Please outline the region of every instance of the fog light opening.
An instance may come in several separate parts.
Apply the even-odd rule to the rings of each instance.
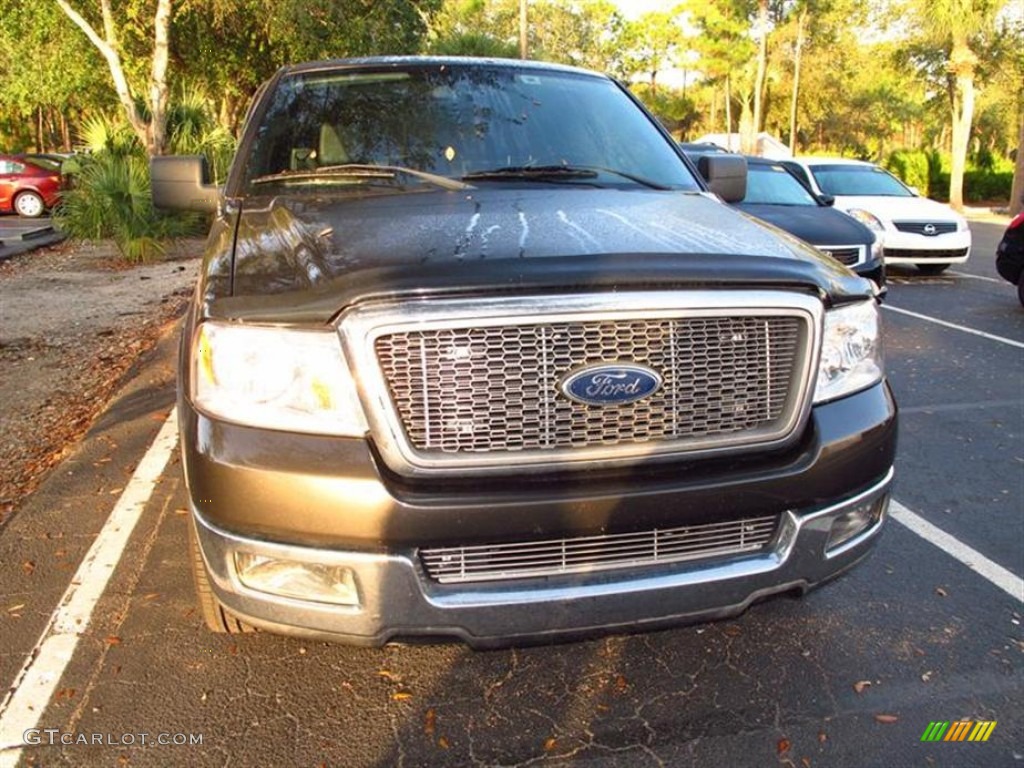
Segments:
[[[245,552],[235,552],[235,566],[239,581],[246,587],[263,593],[300,600],[358,607],[360,603],[355,572],[349,567],[294,561]]]
[[[825,552],[829,553],[840,547],[875,525],[881,518],[887,498],[882,498],[862,503],[838,515],[833,519]]]

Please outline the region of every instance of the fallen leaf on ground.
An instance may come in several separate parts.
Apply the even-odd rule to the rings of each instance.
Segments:
[[[26,574],[30,574],[34,571],[35,567],[35,562],[27,560],[22,563],[22,569]]]
[[[105,641],[110,646],[121,644],[121,637],[111,635],[106,638]]]
[[[550,737],[545,740],[543,747],[545,752],[549,752],[553,750],[557,747],[557,741],[554,737]]]
[[[408,692],[404,691],[400,691],[392,694],[392,699],[396,701],[403,701],[408,700],[412,698],[412,694]]]
[[[818,733],[818,739],[819,743],[825,743],[828,739],[828,735],[824,732],[822,731]]]
[[[929,682],[932,676],[933,672],[929,670],[930,671],[927,671],[921,675],[921,680],[924,682]]]
[[[439,747],[443,749],[449,749],[449,744],[448,740],[444,737],[440,737],[437,742]]]
[[[14,613],[25,607],[24,603],[12,606],[7,609],[9,613]]]
[[[941,587],[936,587],[935,591],[938,596],[942,597],[946,597],[948,594],[946,590]]]
[[[885,724],[890,724],[898,722],[899,718],[898,716],[890,714],[877,714],[873,717],[877,722]]]
[[[431,708],[426,711],[424,719],[424,732],[428,735],[433,735],[436,727],[436,715],[434,709]]]
[[[867,680],[861,680],[853,684],[853,688],[856,693],[860,694],[869,687],[872,685],[871,681]]]
[[[791,747],[791,742],[787,739],[783,738],[778,741],[777,746],[777,751],[780,756],[783,755],[789,751]]]

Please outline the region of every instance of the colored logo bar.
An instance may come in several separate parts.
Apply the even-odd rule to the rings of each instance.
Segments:
[[[952,741],[973,741],[982,742],[988,740],[998,721],[931,721],[919,740],[923,742]]]

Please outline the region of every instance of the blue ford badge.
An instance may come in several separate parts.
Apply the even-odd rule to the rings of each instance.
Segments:
[[[590,405],[619,405],[635,402],[654,394],[661,386],[663,382],[662,377],[655,371],[645,366],[629,363],[600,363],[572,371],[561,383],[560,390],[572,401]]]

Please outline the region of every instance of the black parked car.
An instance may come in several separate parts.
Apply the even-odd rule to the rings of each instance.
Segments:
[[[252,110],[224,190],[204,182],[200,157],[153,158],[152,187],[156,204],[215,212],[197,290],[184,322],[178,405],[183,463],[192,515],[192,566],[204,619],[217,632],[260,628],[371,645],[416,635],[455,637],[479,647],[605,631],[624,631],[737,614],[763,596],[809,590],[863,559],[884,527],[895,454],[896,408],[883,371],[878,303],[871,285],[809,246],[734,211],[708,193],[741,200],[747,173],[742,158],[727,155],[704,162],[708,184],[694,173],[671,137],[620,83],[593,72],[541,63],[446,58],[378,58],[284,67],[265,87]]]
[[[997,270],[1004,279],[1017,286],[1019,300],[1024,306],[1024,211],[1012,220],[997,247],[997,257],[996,262]]]
[[[868,227],[844,213],[833,208],[831,198],[814,194],[790,171],[779,162],[766,158],[747,156],[748,170],[747,190],[744,199],[733,204],[742,211],[768,222],[813,245],[831,257],[850,267],[858,274],[873,280],[880,287],[884,285],[885,277],[882,246]],[[700,167],[702,157],[719,154],[724,151],[716,145],[682,144],[685,153]]]

